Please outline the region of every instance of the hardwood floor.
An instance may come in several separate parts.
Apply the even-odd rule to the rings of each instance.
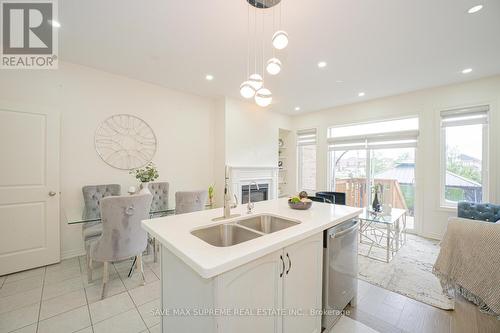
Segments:
[[[402,295],[389,291],[363,281],[359,280],[358,303],[356,307],[348,307],[350,317],[382,333],[403,332],[428,333],[500,333],[500,322],[494,317],[482,313],[471,303],[462,298],[456,300],[455,311],[445,311],[417,301]]]

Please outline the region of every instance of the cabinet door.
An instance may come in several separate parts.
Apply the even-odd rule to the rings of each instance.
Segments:
[[[273,313],[268,316],[264,315],[246,315],[245,311],[257,311],[277,309],[281,309],[282,305],[282,297],[283,279],[281,276],[284,271],[284,263],[281,259],[284,253],[280,250],[223,274],[216,278],[216,303],[218,308],[242,311],[242,313],[234,315],[223,315],[219,317],[217,322],[218,332],[229,333],[253,333],[257,332],[274,333],[280,333],[281,329],[282,321],[279,313]]]
[[[321,333],[321,316],[319,313],[322,307],[322,259],[323,241],[322,232],[305,240],[284,249],[284,256],[286,265],[286,269],[284,277],[283,296],[283,303],[286,314],[283,317],[283,332],[290,333]],[[302,311],[303,315],[294,314],[293,311]],[[311,310],[316,311],[316,315],[311,315]]]

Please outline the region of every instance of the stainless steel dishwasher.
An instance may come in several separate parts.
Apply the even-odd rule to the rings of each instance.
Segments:
[[[358,267],[358,242],[359,222],[357,219],[353,219],[331,228],[324,232],[323,275],[323,307],[324,313],[322,319],[322,326],[328,331],[341,316],[341,311],[350,303],[355,307],[358,285],[357,281]]]

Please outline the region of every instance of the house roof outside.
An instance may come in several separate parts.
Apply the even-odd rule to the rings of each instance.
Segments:
[[[375,179],[395,179],[401,184],[414,184],[415,180],[415,175],[414,171],[415,167],[414,163],[408,163],[404,162],[397,165],[393,168],[380,173],[375,175]],[[482,186],[482,185],[474,181],[461,176],[451,172],[447,170],[446,175],[446,185],[453,187],[472,187],[477,188]]]

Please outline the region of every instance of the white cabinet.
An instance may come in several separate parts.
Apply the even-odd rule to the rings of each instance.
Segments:
[[[293,310],[301,310],[303,315],[289,315],[283,317],[283,332],[290,333],[321,333],[321,316],[319,312],[322,306],[322,264],[323,238],[321,233],[291,246],[284,248],[283,252],[286,264],[286,268],[283,285],[283,305],[284,309]]]
[[[321,333],[321,316],[310,316],[310,310],[320,310],[322,305],[322,232],[304,240],[229,271],[211,279],[203,279],[170,252],[162,247],[162,309],[189,308],[209,308],[219,314],[212,316],[197,316],[193,317],[173,316],[163,316],[163,332],[187,333],[196,332],[231,333]]]
[[[265,316],[254,312],[260,309],[280,309],[282,305],[283,278],[279,276],[282,274],[283,268],[281,250],[261,258],[223,274],[216,278],[216,288],[217,302],[225,309],[243,310],[242,314],[237,314],[233,316],[222,316],[218,322],[219,332],[236,332],[240,333],[271,332],[281,332],[281,317],[277,316]],[[254,311],[253,315],[245,315],[247,310]]]

